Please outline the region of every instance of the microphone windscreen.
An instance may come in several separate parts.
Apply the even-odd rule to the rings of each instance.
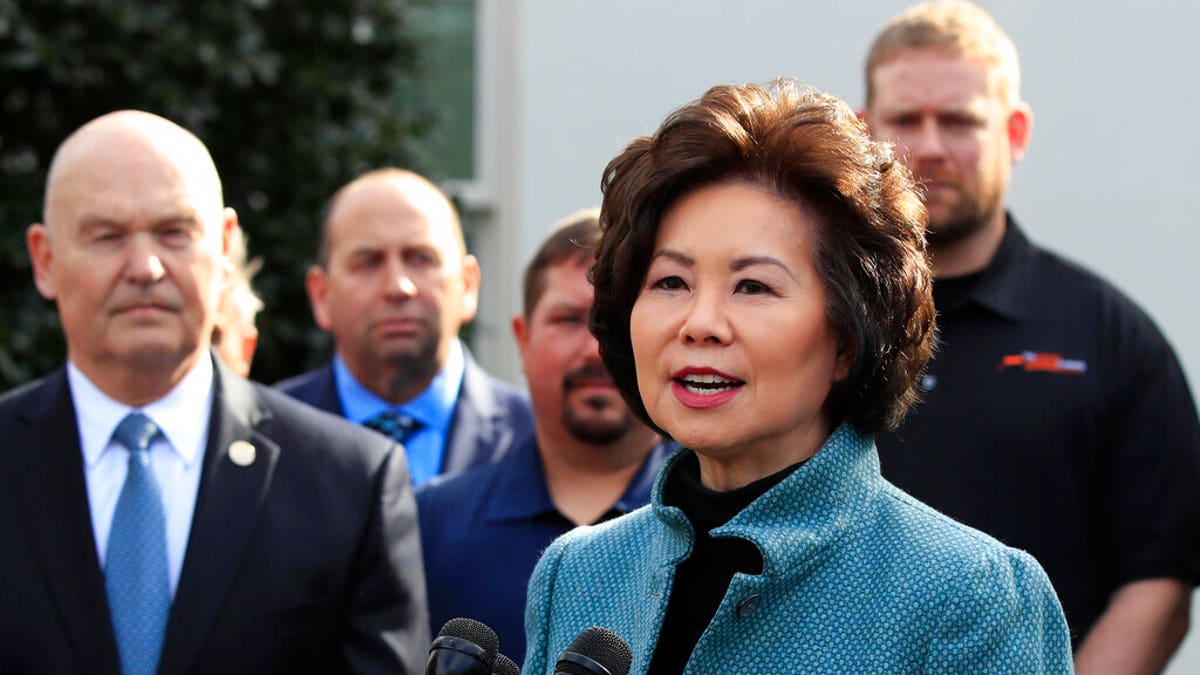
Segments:
[[[580,633],[570,644],[557,663],[555,669],[556,673],[567,675],[607,675],[628,675],[632,660],[632,652],[630,646],[619,636],[605,628],[593,626]],[[596,664],[604,670],[595,669]]]
[[[486,653],[486,661],[492,662],[495,658],[498,651],[499,641],[497,635],[489,626],[475,619],[461,617],[448,620],[439,631],[438,637],[448,636],[462,639],[481,647]]]
[[[493,668],[493,675],[520,675],[520,670],[516,663],[502,653],[497,655]]]
[[[493,630],[485,624],[476,620],[467,618],[455,618],[445,623],[430,647],[429,654],[425,669],[425,675],[491,675],[498,650],[498,638]]]

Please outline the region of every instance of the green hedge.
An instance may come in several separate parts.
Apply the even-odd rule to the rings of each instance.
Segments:
[[[0,0],[0,201],[0,391],[47,373],[62,362],[65,351],[53,305],[40,299],[33,285],[24,242],[24,229],[40,217],[46,167],[58,143],[83,122],[114,109],[139,108],[160,114],[191,129],[209,146],[223,180],[226,202],[237,210],[250,240],[250,253],[266,260],[254,284],[269,308],[260,317],[261,344],[251,376],[269,383],[328,356],[327,338],[313,327],[303,286],[304,271],[313,258],[320,209],[331,192],[361,172],[385,164],[421,169],[426,163],[420,142],[434,123],[434,110],[422,72],[417,32],[407,25],[408,4],[397,0],[361,0],[346,2],[259,0],[128,2],[103,0]]]

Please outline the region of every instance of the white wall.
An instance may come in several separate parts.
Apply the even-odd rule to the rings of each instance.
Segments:
[[[480,0],[484,31],[496,48],[481,54],[485,88],[490,86],[484,169],[494,210],[489,241],[503,241],[505,255],[485,260],[485,276],[504,282],[485,289],[480,356],[498,375],[520,381],[506,318],[518,309],[518,273],[550,225],[568,212],[598,203],[601,169],[627,142],[656,128],[669,110],[697,97],[711,84],[762,81],[780,75],[795,75],[858,106],[862,101],[861,66],[868,41],[887,18],[910,3],[897,0],[825,3],[781,0]],[[1191,116],[1200,106],[1200,42],[1193,33],[1200,11],[1194,4],[1151,0],[1134,5],[1109,1],[1010,0],[982,2],[1013,38],[1022,57],[1025,97],[1036,113],[1031,153],[1016,170],[1010,204],[1031,237],[1098,270],[1135,298],[1154,316],[1178,351],[1193,383],[1200,374],[1200,326],[1190,291],[1200,280],[1193,258],[1200,245],[1200,231],[1188,225],[1200,207],[1196,154],[1200,147],[1200,127]],[[1200,672],[1200,638],[1192,637],[1170,673]]]

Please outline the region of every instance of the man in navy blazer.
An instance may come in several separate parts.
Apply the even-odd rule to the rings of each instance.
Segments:
[[[39,292],[56,302],[67,343],[68,364],[51,375],[0,398],[0,673],[420,673],[429,638],[413,499],[403,450],[388,440],[229,373],[209,347],[235,213],[222,207],[220,182],[207,151],[196,137],[160,116],[124,110],[91,121],[66,140],[56,154],[47,179],[44,222],[29,227],[27,240]]]
[[[306,285],[316,323],[334,336],[335,354],[328,364],[275,385],[301,401],[386,433],[405,445],[414,483],[420,484],[441,473],[451,473],[499,458],[511,447],[532,435],[532,415],[526,395],[483,372],[457,337],[461,326],[475,317],[481,273],[475,257],[467,254],[458,215],[446,195],[429,181],[410,171],[388,168],[371,171],[341,188],[332,198],[323,221],[318,262],[308,272]]]

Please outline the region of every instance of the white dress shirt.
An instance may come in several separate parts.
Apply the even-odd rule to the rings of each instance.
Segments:
[[[129,451],[111,439],[117,425],[128,414],[136,410],[148,416],[161,430],[149,447],[151,463],[163,500],[170,588],[173,599],[178,584],[198,490],[211,410],[214,372],[211,360],[206,354],[174,389],[162,398],[141,408],[132,408],[116,401],[104,393],[69,361],[67,374],[75,409],[84,463],[85,479],[96,548],[100,564],[104,565],[109,535],[116,504],[126,477]]]

